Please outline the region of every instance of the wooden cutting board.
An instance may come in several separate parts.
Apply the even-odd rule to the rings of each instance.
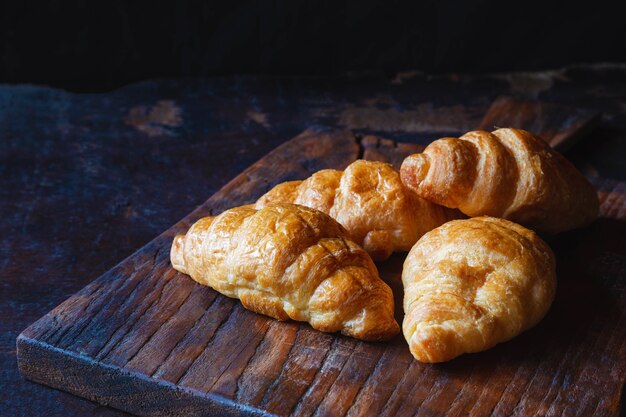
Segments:
[[[626,264],[623,245],[626,185],[596,178],[602,201],[602,218],[588,229],[567,233],[550,241],[558,257],[559,292],[549,314],[537,327],[512,340],[486,352],[464,356],[445,364],[426,365],[413,360],[402,335],[387,343],[368,343],[334,334],[321,333],[302,323],[277,321],[244,310],[237,300],[229,299],[173,270],[168,262],[172,236],[185,231],[198,218],[253,201],[276,183],[305,177],[322,168],[343,168],[358,158],[388,161],[398,166],[406,155],[421,150],[419,145],[399,143],[371,136],[361,137],[350,132],[309,130],[274,150],[229,183],[194,212],[26,329],[17,340],[19,368],[26,378],[135,414],[152,416],[189,415],[468,415],[617,415],[626,372],[625,314],[626,310]],[[598,118],[593,114],[582,114],[574,120],[537,109],[537,104],[504,99],[495,102],[482,125],[508,126],[515,109],[536,114],[531,120],[548,141],[569,142]],[[396,254],[389,261],[377,264],[382,276],[395,292],[397,320],[402,321],[400,276],[404,255]]]

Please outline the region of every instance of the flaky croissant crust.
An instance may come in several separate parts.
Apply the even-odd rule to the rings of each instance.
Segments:
[[[479,217],[471,219],[451,221],[423,236],[410,252],[405,260],[402,277],[405,292],[403,333],[415,358],[423,362],[444,362],[467,352],[478,352],[510,339],[539,322],[548,310],[556,291],[555,261],[552,251],[534,232],[507,220],[489,217]]]
[[[351,239],[360,245],[376,260],[385,260],[395,251],[408,251],[423,234],[448,220],[457,217],[455,212],[420,198],[402,184],[399,173],[388,163],[358,160],[348,166],[345,171],[331,170],[322,170],[303,181],[292,181],[283,183],[276,186],[257,201],[255,208],[261,208],[271,203],[285,202],[298,204],[317,209],[331,216],[346,228]]]
[[[458,138],[445,138],[434,141],[420,154],[415,154],[406,158],[401,167],[401,177],[405,185],[427,200],[452,208],[457,208],[471,217],[485,215],[505,218],[542,232],[555,233],[579,227],[591,222],[598,216],[599,203],[596,191],[574,166],[545,142],[526,131],[515,129],[499,129],[491,133],[483,131],[470,132]]]
[[[330,332],[340,331],[346,335],[365,340],[382,340],[390,338],[399,332],[399,327],[393,316],[394,304],[391,289],[381,280],[371,259],[364,250],[348,239],[345,229],[334,220],[320,211],[291,204],[269,205],[260,210],[247,206],[230,209],[216,217],[206,217],[196,222],[187,233],[176,237],[171,248],[171,259],[174,269],[188,274],[199,283],[209,286],[229,297],[239,298],[247,309],[282,320],[291,319],[309,322],[314,329]]]

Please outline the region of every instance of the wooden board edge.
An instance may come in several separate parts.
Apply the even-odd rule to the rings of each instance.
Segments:
[[[504,95],[496,98],[488,108],[478,126],[479,130],[491,131],[497,128],[509,126],[526,129],[544,138],[552,148],[562,153],[568,150],[583,138],[591,133],[600,123],[602,119],[602,113],[590,108],[582,108],[553,102],[527,99],[516,96]],[[529,112],[534,113],[534,119],[541,119],[545,107],[567,108],[575,117],[570,120],[560,121],[566,125],[563,130],[552,132],[546,138],[543,132],[536,131],[524,125],[530,120],[518,117]]]
[[[22,334],[17,338],[18,366],[20,372],[28,380],[46,385],[101,404],[134,414],[153,417],[184,415],[254,416],[265,417],[274,415],[254,407],[240,404],[219,395],[197,391],[147,377],[141,374],[125,369],[100,363],[71,351],[63,350],[37,340],[32,339]]]
[[[576,124],[561,132],[559,132],[554,136],[550,142],[550,145],[559,152],[563,153],[567,151],[576,144],[580,142],[583,138],[587,136],[595,129],[599,126],[602,119],[602,114],[598,112],[592,113],[583,118]]]

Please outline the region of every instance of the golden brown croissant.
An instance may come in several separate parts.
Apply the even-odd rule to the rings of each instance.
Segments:
[[[408,251],[423,234],[452,218],[458,217],[454,211],[434,204],[420,198],[402,184],[399,173],[388,163],[357,160],[348,166],[345,171],[331,170],[322,170],[303,181],[292,181],[283,183],[276,186],[257,201],[255,208],[261,208],[271,203],[288,202],[311,207],[330,215],[346,228],[351,239],[360,245],[376,260],[386,260],[393,251]]]
[[[403,333],[415,358],[423,362],[440,362],[449,360],[467,352],[478,352],[510,339],[539,322],[546,313],[554,297],[556,286],[555,263],[553,252],[534,232],[507,220],[485,216],[464,220],[452,221],[424,235],[412,249],[405,260],[402,278],[405,291]]]
[[[330,332],[340,331],[346,335],[365,340],[386,340],[399,333],[399,327],[394,318],[394,303],[391,289],[381,280],[371,259],[364,250],[346,238],[347,232],[337,222],[325,214],[316,210],[291,204],[278,204],[257,210],[249,206],[230,209],[216,217],[205,217],[196,222],[185,235],[179,235],[174,240],[171,251],[171,263],[176,270],[190,275],[195,281],[208,286],[229,297],[239,298],[247,309],[282,320],[292,319],[309,322],[314,329]]]
[[[404,160],[401,169],[402,182],[420,196],[435,203],[458,209],[470,216],[488,215],[505,218],[542,232],[555,233],[582,226],[594,220],[598,214],[599,204],[596,191],[573,165],[544,142],[527,131],[514,129],[499,129],[491,133],[483,131],[470,132],[458,138],[445,138],[434,141],[420,154],[411,155]]]

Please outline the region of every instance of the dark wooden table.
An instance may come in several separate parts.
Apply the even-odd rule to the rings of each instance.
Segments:
[[[147,81],[104,94],[79,95],[45,87],[0,85],[0,415],[42,415],[51,416],[90,415],[111,416],[123,413],[24,380],[17,371],[14,340],[24,328],[191,211],[225,183],[271,149],[305,129],[317,125],[346,128],[408,142],[427,142],[435,138],[476,128],[489,104],[499,95],[511,95],[598,110],[604,114],[600,127],[566,153],[583,172],[626,183],[626,66],[621,65],[577,66],[556,71],[482,76],[453,75],[433,77],[417,73],[399,74],[391,80],[372,74],[335,78],[227,78]],[[626,253],[620,252],[611,259],[621,280],[626,283]]]

